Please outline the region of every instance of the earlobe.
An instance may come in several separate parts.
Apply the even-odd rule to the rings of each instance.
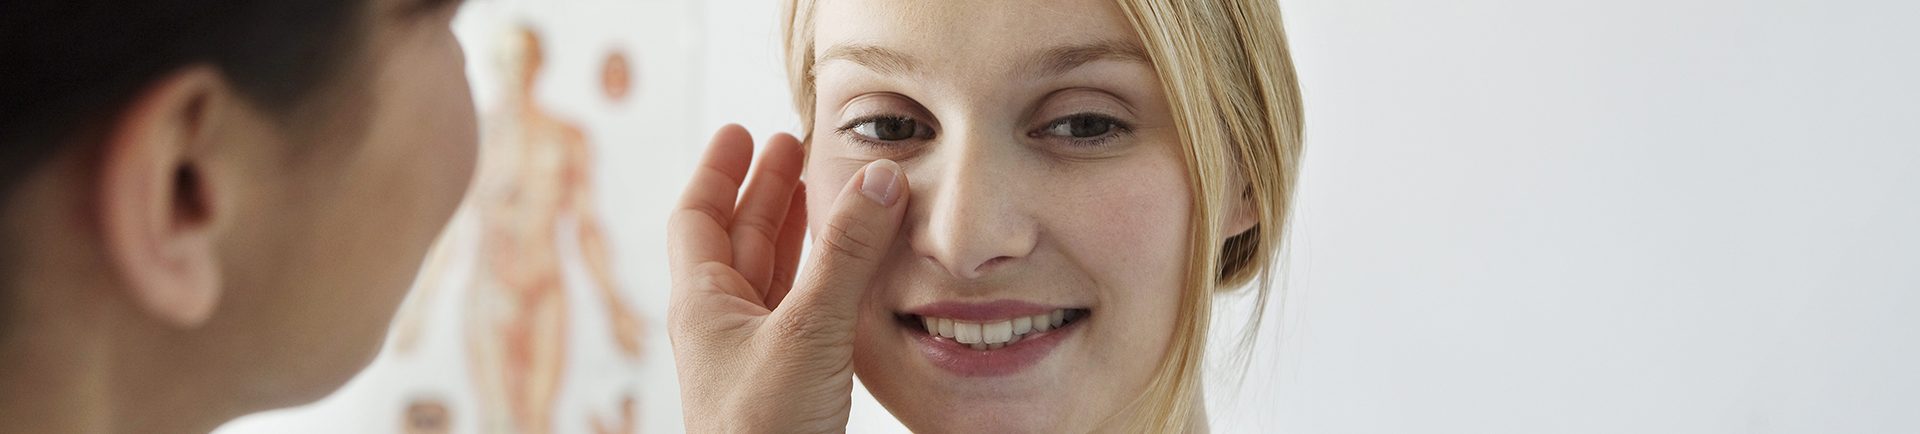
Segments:
[[[1250,185],[1241,190],[1232,201],[1221,232],[1224,238],[1230,238],[1247,232],[1255,227],[1259,222],[1259,212],[1254,201],[1253,193]]]
[[[157,319],[177,327],[192,328],[208,321],[223,289],[215,231],[223,215],[206,152],[211,139],[209,126],[224,95],[225,83],[217,73],[205,68],[189,68],[157,81],[134,99],[109,124],[100,151],[95,211],[105,248],[116,275],[133,304]]]

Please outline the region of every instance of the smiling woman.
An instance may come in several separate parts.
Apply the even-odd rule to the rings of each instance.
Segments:
[[[1165,429],[1202,425],[1198,374],[1213,288],[1243,286],[1272,264],[1292,187],[1300,140],[1298,96],[1276,5],[1270,2],[1063,1],[1040,5],[925,5],[909,13],[864,14],[901,6],[848,1],[793,3],[788,45],[797,105],[816,132],[848,118],[836,137],[811,135],[809,180],[822,185],[846,178],[845,167],[878,156],[902,159],[920,187],[923,213],[895,267],[883,271],[873,290],[885,305],[908,306],[940,300],[945,310],[905,309],[900,315],[921,318],[924,324],[895,334],[865,323],[855,347],[856,370],[875,395],[910,427],[992,429],[990,422],[1019,424],[1008,428],[1058,431],[1127,422]],[[861,103],[876,93],[902,106],[896,117],[862,118]],[[918,126],[913,138],[875,137],[860,130],[875,123]],[[1025,311],[1004,308],[1009,300],[1040,300],[1032,309],[1051,317],[1022,328]],[[947,372],[911,369],[930,364]],[[989,412],[951,411],[974,406]],[[1263,302],[1267,284],[1255,286]],[[915,346],[926,360],[911,358]]]
[[[846,386],[855,373],[877,399],[909,428],[925,432],[1205,431],[1200,375],[1213,294],[1251,285],[1263,304],[1291,197],[1301,142],[1301,110],[1277,5],[1270,2],[1203,1],[893,2],[866,0],[795,1],[786,6],[788,73],[805,130],[798,139],[776,135],[736,204],[731,194],[747,176],[744,136],[724,130],[689,191],[689,200],[723,189],[676,216],[676,238],[699,232],[686,220],[733,233],[706,235],[733,248],[708,253],[719,265],[679,259],[676,284],[676,324],[698,310],[700,294],[725,290],[757,303],[741,317],[675,325],[689,426],[811,421],[828,430],[845,421]],[[798,286],[792,285],[801,228],[813,234],[821,252]],[[729,369],[745,376],[747,386],[702,380]],[[774,403],[800,397],[830,403],[812,406]],[[749,343],[722,351],[711,347],[714,340]],[[688,242],[675,243],[689,253],[713,249]],[[878,206],[853,206],[862,191]],[[720,334],[707,329],[716,323],[735,325]]]

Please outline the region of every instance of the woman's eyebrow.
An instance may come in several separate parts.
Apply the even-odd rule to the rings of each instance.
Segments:
[[[903,75],[914,72],[918,63],[914,58],[902,52],[879,46],[866,44],[844,44],[833,46],[823,52],[815,61],[813,70],[817,71],[819,66],[838,61],[848,61],[882,74]]]
[[[1057,76],[1094,61],[1111,60],[1147,64],[1151,63],[1144,50],[1137,44],[1114,39],[1094,42],[1064,45],[1048,49],[1023,64],[1031,65],[1028,69],[1029,74],[1040,76]],[[915,73],[919,62],[913,57],[901,51],[870,44],[840,44],[827,48],[815,61],[815,72],[821,65],[845,60],[882,74],[901,75]]]
[[[1139,45],[1128,42],[1115,40],[1106,40],[1089,43],[1066,45],[1050,49],[1026,64],[1033,65],[1032,73],[1041,76],[1057,76],[1071,71],[1083,65],[1097,61],[1112,60],[1145,64],[1151,64],[1144,50]]]

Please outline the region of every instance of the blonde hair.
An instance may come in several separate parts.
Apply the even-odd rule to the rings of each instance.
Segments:
[[[1137,32],[1163,84],[1178,129],[1185,143],[1190,188],[1193,198],[1190,255],[1174,338],[1159,368],[1141,396],[1121,414],[1133,431],[1178,432],[1204,422],[1194,410],[1202,395],[1202,372],[1213,294],[1251,285],[1256,304],[1241,346],[1249,345],[1272,292],[1273,276],[1295,187],[1303,139],[1303,117],[1299,91],[1277,2],[1273,0],[1116,0]],[[813,0],[787,0],[782,22],[789,80],[803,128],[803,140],[810,140],[816,93],[812,81],[814,55]],[[1243,209],[1255,213],[1255,226],[1220,243],[1222,215],[1229,210]],[[1246,181],[1245,189],[1237,188],[1236,181]]]

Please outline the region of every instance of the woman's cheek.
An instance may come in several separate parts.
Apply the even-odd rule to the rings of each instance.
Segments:
[[[827,165],[810,164],[802,177],[805,187],[805,203],[810,234],[820,234],[824,230],[838,194],[852,178],[853,172],[841,170]],[[810,161],[818,162],[822,159],[818,155],[809,157]]]
[[[1184,266],[1190,202],[1182,173],[1149,166],[1132,170],[1113,170],[1109,176],[1083,177],[1075,183],[1080,185],[1073,193],[1055,196],[1063,202],[1051,207],[1060,214],[1060,223],[1051,228],[1055,235],[1074,240],[1080,251],[1070,253],[1105,275],[1097,277],[1109,284],[1124,282],[1167,282],[1169,272],[1176,274]]]
[[[1108,318],[1125,318],[1129,320],[1104,322],[1111,326],[1100,329],[1105,351],[1133,354],[1158,354],[1166,349],[1178,315],[1178,305],[1187,258],[1190,202],[1183,170],[1176,164],[1145,164],[1114,168],[1094,177],[1081,172],[1075,187],[1054,197],[1061,202],[1049,207],[1055,215],[1049,230],[1068,256],[1085,268],[1099,289],[1100,308]],[[1127,370],[1144,367],[1129,363]],[[1158,360],[1150,356],[1138,360]]]

